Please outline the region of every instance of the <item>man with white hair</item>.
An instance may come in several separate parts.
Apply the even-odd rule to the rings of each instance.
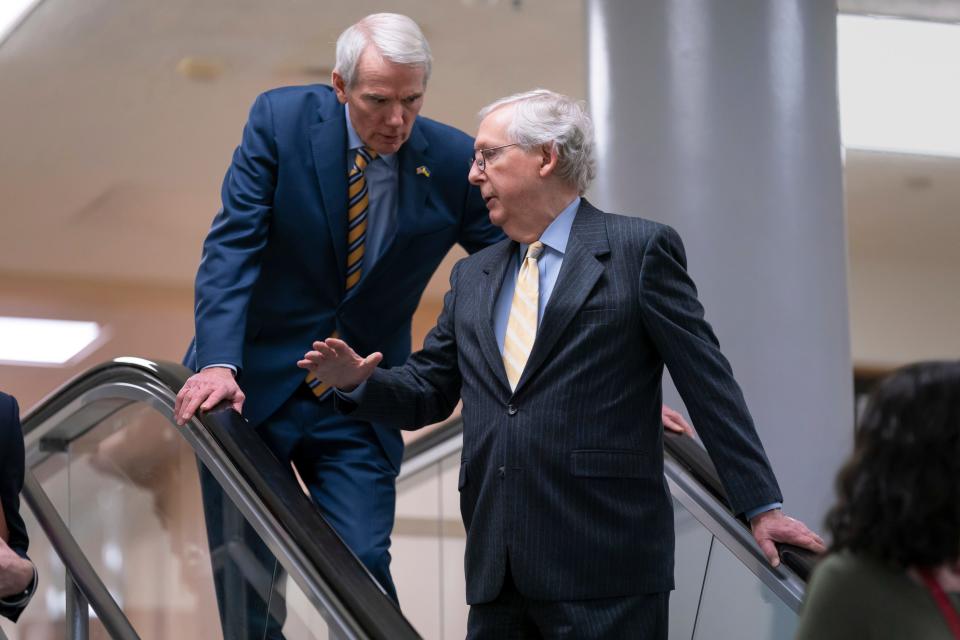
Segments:
[[[669,590],[673,588],[674,532],[670,494],[664,482],[660,418],[662,371],[668,367],[720,474],[734,510],[749,517],[757,541],[773,564],[779,563],[774,540],[822,551],[822,540],[801,523],[780,513],[781,495],[737,383],[699,304],[678,234],[671,228],[648,220],[601,212],[581,197],[595,173],[592,124],[582,105],[554,92],[538,90],[501,99],[482,110],[469,180],[479,187],[491,219],[509,238],[456,264],[440,318],[424,344],[402,367],[382,370],[380,352],[361,357],[343,339],[320,340],[297,364],[338,387],[338,408],[352,417],[413,429],[445,418],[462,396],[464,428],[459,487],[467,535],[465,567],[470,610],[468,639],[546,637],[666,639]]]
[[[430,47],[414,20],[398,14],[369,15],[344,31],[337,41],[332,85],[286,87],[269,91],[257,97],[222,188],[222,206],[206,239],[196,281],[195,338],[184,363],[197,372],[180,390],[175,410],[179,423],[226,400],[239,410],[283,464],[293,464],[328,522],[395,600],[388,548],[395,510],[395,479],[404,449],[399,433],[335,414],[325,381],[306,376],[293,364],[317,336],[341,336],[369,350],[382,350],[388,363],[401,364],[411,349],[411,319],[427,282],[450,248],[458,242],[471,253],[503,238],[499,230],[491,225],[479,194],[466,180],[473,140],[465,133],[419,115],[432,65]],[[225,611],[223,565],[217,565],[218,600],[225,625],[246,625],[226,632],[231,637],[279,637],[284,618],[282,593],[245,587],[243,612]],[[224,543],[216,484],[207,478],[203,490],[212,548]],[[270,575],[275,561],[249,527],[244,540]],[[271,602],[269,620],[264,619],[266,601]],[[250,575],[243,566],[232,575]],[[217,554],[227,564],[232,554]]]
[[[195,337],[184,363],[196,372],[179,392],[175,411],[180,424],[225,400],[244,415],[283,464],[293,463],[326,519],[393,598],[397,598],[389,570],[389,546],[395,508],[395,481],[404,446],[398,432],[335,414],[327,383],[296,368],[293,363],[318,336],[340,336],[364,349],[384,352],[386,364],[402,364],[411,349],[411,320],[425,286],[448,250],[458,242],[471,253],[502,239],[502,232],[491,224],[479,193],[467,180],[473,141],[465,133],[419,115],[432,65],[430,47],[416,23],[404,15],[384,13],[367,16],[343,32],[337,40],[332,85],[285,87],[258,96],[222,187],[222,207],[206,239],[196,281]],[[204,473],[205,504],[212,547],[226,543],[216,525],[220,510],[216,484]],[[269,570],[274,561],[252,530],[245,533],[246,542]],[[679,415],[664,407],[663,423],[674,430],[690,429]],[[261,608],[262,591],[246,590],[247,610]],[[271,625],[283,618],[281,595],[267,597],[278,610]],[[217,579],[219,601],[223,612],[222,580]]]

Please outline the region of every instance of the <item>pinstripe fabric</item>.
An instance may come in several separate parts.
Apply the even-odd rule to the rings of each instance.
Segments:
[[[354,165],[348,175],[348,218],[346,278],[345,293],[349,293],[358,283],[361,278],[369,210],[369,196],[364,171],[370,162],[378,156],[377,152],[370,148],[364,147],[357,150]],[[330,384],[321,381],[311,372],[305,376],[305,381],[318,400],[324,400],[332,394],[332,388]],[[335,330],[330,337],[339,338],[338,334]]]
[[[568,601],[668,591],[673,587],[673,525],[671,500],[663,476],[662,429],[660,424],[661,376],[667,365],[738,513],[782,498],[737,383],[698,302],[694,284],[687,273],[682,243],[673,229],[651,221],[602,213],[584,201],[579,209],[555,289],[544,312],[530,357],[515,390],[511,392],[492,328],[492,310],[515,244],[506,240],[456,264],[444,308],[422,351],[413,354],[404,366],[373,373],[354,416],[402,428],[414,428],[446,418],[462,395],[464,436],[459,483],[461,511],[467,530],[466,556],[467,598],[471,604],[493,601],[501,590],[508,561],[519,593],[536,600]]]
[[[539,270],[537,262],[544,248],[543,244],[537,240],[529,246],[518,276],[512,302],[504,341],[503,362],[511,389],[515,389],[531,352],[537,332],[539,297]]]
[[[538,640],[544,638],[560,640],[668,640],[669,592],[636,595],[631,596],[555,602],[529,599],[518,593],[509,575],[502,591],[494,602],[472,605],[468,620],[467,640]]]

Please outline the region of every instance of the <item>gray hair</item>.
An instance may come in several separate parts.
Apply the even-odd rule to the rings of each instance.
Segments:
[[[510,140],[527,150],[550,144],[556,149],[558,156],[557,175],[577,187],[582,195],[596,175],[596,161],[594,157],[594,133],[592,121],[583,102],[542,88],[499,99],[483,108],[478,114],[481,120],[498,109],[509,106],[513,107],[512,120],[505,131]]]
[[[361,55],[368,45],[373,44],[382,57],[397,64],[420,65],[424,70],[424,85],[429,78],[432,66],[432,57],[430,47],[419,27],[410,17],[392,13],[379,13],[368,15],[344,31],[338,38],[336,45],[336,62],[334,70],[342,77],[347,87],[353,87],[357,81],[356,68]]]

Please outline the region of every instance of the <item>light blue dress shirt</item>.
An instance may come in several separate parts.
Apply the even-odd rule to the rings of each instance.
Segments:
[[[540,240],[544,245],[544,250],[537,261],[539,272],[539,297],[537,327],[539,327],[545,309],[556,283],[562,264],[573,222],[582,198],[577,197],[561,211],[541,235]],[[521,243],[514,257],[513,265],[508,268],[494,307],[494,328],[499,349],[502,355],[507,326],[518,274],[529,245]]]

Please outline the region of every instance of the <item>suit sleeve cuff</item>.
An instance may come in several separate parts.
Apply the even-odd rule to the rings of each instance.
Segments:
[[[334,388],[334,405],[336,410],[340,413],[345,415],[354,412],[362,402],[367,383],[363,382],[351,391],[347,392]]]
[[[0,606],[7,607],[14,609],[19,609],[25,607],[29,602],[33,596],[37,588],[38,580],[38,573],[36,565],[32,565],[33,572],[33,576],[30,583],[23,592],[9,596],[5,598],[0,598]]]
[[[782,508],[782,502],[774,502],[758,507],[754,508],[745,512],[744,515],[748,521],[752,520],[756,516],[771,510]]]

